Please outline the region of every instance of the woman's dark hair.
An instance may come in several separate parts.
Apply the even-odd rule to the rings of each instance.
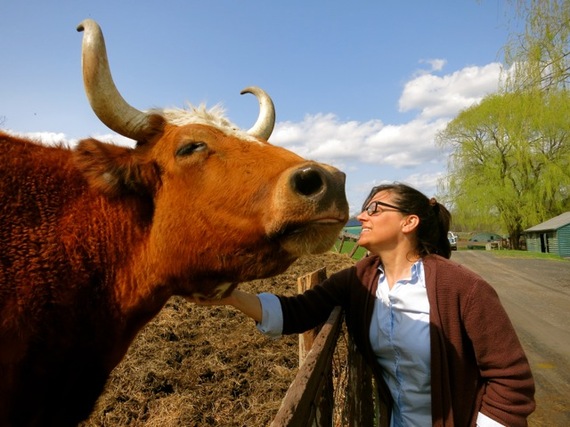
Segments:
[[[363,212],[368,205],[371,199],[379,192],[383,191],[390,192],[393,197],[393,201],[400,209],[404,213],[417,215],[420,220],[416,235],[417,237],[417,251],[421,258],[429,254],[437,254],[449,259],[451,255],[451,249],[447,234],[450,228],[451,216],[450,212],[442,205],[437,202],[434,198],[430,199],[419,191],[407,185],[395,182],[397,183],[385,184],[373,187],[369,195],[363,205]]]

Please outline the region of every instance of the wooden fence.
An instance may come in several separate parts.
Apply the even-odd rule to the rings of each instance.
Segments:
[[[339,236],[340,241],[338,251],[340,253],[342,252],[342,248],[346,240],[355,242],[358,241],[359,236],[357,235],[345,232],[341,232]],[[360,246],[356,243],[348,256],[352,258]]]
[[[299,348],[300,368],[285,397],[278,412],[271,425],[273,427],[289,426],[293,427],[316,426],[372,426],[379,425],[378,402],[371,372],[350,338],[339,341],[339,337],[343,337],[343,314],[340,307],[336,307],[325,323],[316,330],[300,335],[300,344]],[[298,287],[300,292],[326,279],[326,270],[323,268],[298,279]],[[342,357],[343,368],[333,371],[335,349],[340,341],[346,344]]]

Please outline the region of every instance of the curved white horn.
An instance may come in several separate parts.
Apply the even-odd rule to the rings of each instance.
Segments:
[[[111,129],[122,135],[135,140],[143,140],[146,132],[149,127],[147,114],[140,111],[129,105],[120,94],[113,81],[109,67],[105,44],[102,32],[99,26],[94,20],[86,19],[79,24],[77,31],[84,32],[82,44],[82,63],[84,87],[92,109],[101,121]]]
[[[246,88],[241,91],[241,94],[250,93],[254,94],[257,98],[260,106],[260,112],[257,120],[253,127],[248,130],[248,133],[257,137],[268,140],[273,130],[275,123],[275,109],[272,101],[268,94],[259,87],[252,86]]]

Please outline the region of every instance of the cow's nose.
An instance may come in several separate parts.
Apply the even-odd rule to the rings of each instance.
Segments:
[[[325,178],[321,169],[311,165],[310,166],[306,166],[294,172],[291,177],[291,186],[294,192],[303,196],[308,197],[314,196],[322,192],[326,187]]]
[[[290,177],[290,187],[294,193],[302,198],[311,200],[317,209],[325,209],[333,205],[335,205],[341,209],[347,208],[347,204],[344,187],[345,181],[345,174],[332,167],[328,169],[316,164],[306,164],[293,172]]]

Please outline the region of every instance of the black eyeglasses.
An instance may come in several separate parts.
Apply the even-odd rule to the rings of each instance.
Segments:
[[[379,211],[381,213],[389,210],[383,209],[383,207],[387,207],[391,208],[395,211],[406,213],[407,213],[407,211],[396,206],[384,202],[378,201],[373,201],[364,209],[370,217],[371,216]]]

